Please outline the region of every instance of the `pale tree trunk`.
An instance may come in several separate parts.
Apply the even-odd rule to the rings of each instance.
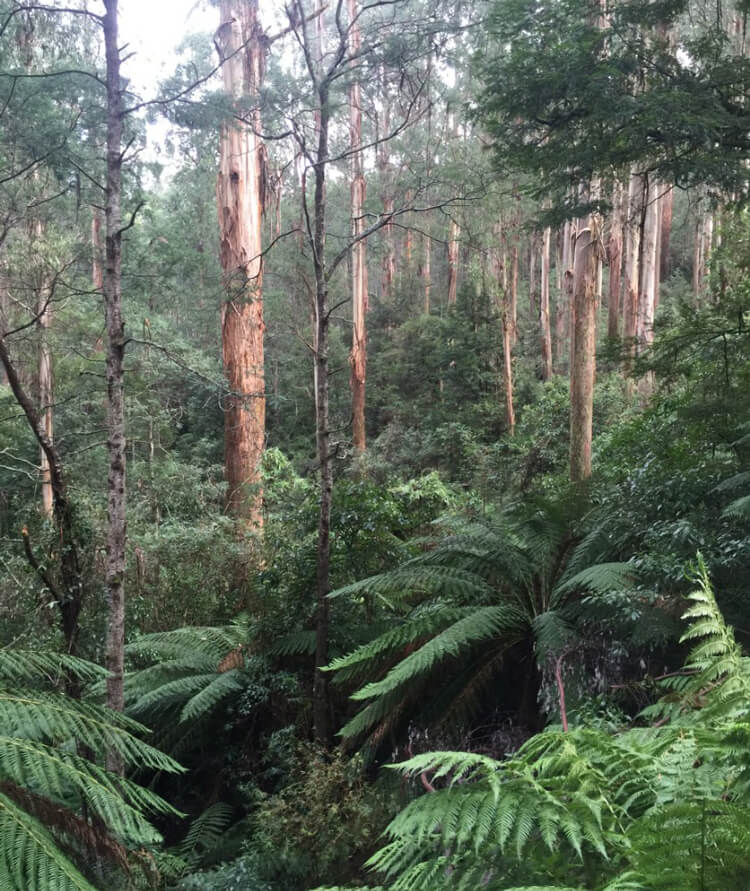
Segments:
[[[518,317],[518,291],[519,269],[519,249],[518,232],[516,228],[514,234],[511,249],[510,294],[509,292],[509,323],[511,327],[511,340],[514,347],[517,341],[518,331],[517,319]]]
[[[262,528],[262,499],[260,467],[265,441],[264,331],[262,289],[262,190],[264,150],[257,134],[260,130],[259,108],[254,108],[251,127],[232,120],[223,122],[221,130],[219,170],[216,189],[220,237],[220,255],[226,298],[222,308],[222,343],[224,370],[229,391],[224,403],[225,425],[225,474],[228,486],[227,509],[245,529]],[[258,0],[220,0],[220,26],[215,36],[222,66],[224,90],[236,101],[256,97],[262,82],[264,62],[263,36],[258,20]]]
[[[49,344],[49,333],[52,315],[52,286],[41,262],[35,279],[35,288],[37,297],[36,322],[39,334],[38,371],[38,394],[39,416],[49,443],[53,442],[53,389],[51,356]],[[47,453],[44,447],[40,445],[40,466],[42,513],[48,519],[53,519],[53,496],[50,465]],[[40,257],[44,248],[41,243],[46,227],[40,218],[31,219],[29,230],[32,250]],[[36,184],[39,180],[38,171],[34,171],[33,180]]]
[[[364,208],[366,185],[363,168],[361,91],[359,81],[355,78],[350,86],[349,97],[351,165],[351,227],[353,243],[351,258],[351,277],[353,320],[353,338],[350,352],[353,444],[356,452],[362,453],[366,447],[365,414],[365,402],[367,347],[366,335],[367,287],[366,244],[363,235],[365,229]],[[357,10],[357,0],[348,0],[349,21],[353,23],[349,30],[349,50],[353,57],[361,51],[361,37],[359,26],[356,22]]]
[[[628,194],[626,240],[625,247],[623,315],[623,336],[626,342],[625,370],[628,375],[631,371],[636,348],[637,325],[640,283],[641,239],[644,208],[643,179],[633,172],[629,178]],[[628,380],[627,387],[628,393],[632,395],[632,382]]]
[[[39,401],[41,418],[46,436],[50,443],[53,441],[53,390],[51,357],[48,337],[48,333],[51,322],[51,308],[49,302],[49,296],[42,293],[41,298],[44,304],[39,307],[38,323],[40,331],[39,360]],[[50,465],[45,448],[40,448],[40,461],[42,484],[42,507],[44,515],[50,519],[53,517],[53,495]]]
[[[656,284],[658,273],[658,231],[660,219],[660,211],[658,195],[658,182],[646,183],[644,190],[645,207],[643,217],[643,226],[641,248],[640,282],[636,334],[639,353],[645,352],[653,341],[653,330],[655,307]],[[653,375],[649,372],[640,380],[639,389],[644,398],[649,396],[653,388]]]
[[[461,230],[458,222],[452,214],[450,222],[447,250],[448,280],[447,299],[448,306],[455,306],[457,299],[458,265],[459,261],[459,242]],[[448,130],[451,141],[458,142],[458,124],[456,116],[449,113],[448,124]]]
[[[403,249],[405,271],[408,277],[411,273],[413,264],[413,246],[414,238],[411,226],[407,225],[404,235],[404,244]],[[409,206],[413,199],[413,195],[412,190],[407,190],[406,195],[406,201]]]
[[[515,420],[512,363],[512,325],[507,285],[503,280],[505,276],[505,265],[503,253],[501,249],[502,239],[502,228],[500,224],[496,224],[493,230],[495,238],[491,252],[493,277],[495,281],[501,315],[503,340],[503,385],[505,401],[505,409],[506,425],[510,436],[514,436],[515,426]]]
[[[702,290],[703,258],[703,241],[702,236],[703,224],[700,212],[696,214],[694,225],[693,257],[692,266],[692,283],[693,293],[696,299],[699,300]]]
[[[613,205],[607,245],[607,257],[609,269],[608,292],[608,337],[613,339],[619,337],[620,327],[620,306],[623,241],[624,199],[622,182],[615,182],[613,193]]]
[[[570,419],[570,477],[573,482],[581,481],[591,476],[591,450],[593,423],[593,397],[595,377],[596,349],[596,293],[598,238],[596,217],[590,215],[585,226],[577,232],[575,248],[575,262],[573,280],[573,301],[571,345],[570,394],[571,398]]]
[[[555,325],[555,340],[556,362],[558,373],[562,372],[562,366],[564,361],[566,341],[569,333],[572,339],[572,326],[574,269],[576,234],[576,223],[569,221],[564,224],[562,238],[562,287],[558,296]]]
[[[118,38],[118,0],[105,0],[106,12],[103,21],[107,78],[107,141],[105,269],[103,287],[106,316],[107,341],[106,350],[108,481],[108,513],[106,575],[108,603],[108,621],[106,647],[107,689],[107,703],[110,708],[121,711],[123,706],[125,607],[126,487],[126,454],[124,396],[124,361],[125,339],[121,284],[121,248],[122,100]],[[122,758],[115,752],[109,751],[106,764],[112,771],[123,772]]]
[[[543,230],[541,246],[541,285],[539,314],[542,364],[542,378],[545,382],[552,377],[552,348],[550,318],[550,260],[551,230],[549,226]]]
[[[459,250],[460,227],[457,221],[451,218],[449,236],[447,249],[448,255],[448,294],[447,299],[448,305],[455,305],[457,300],[457,289]]]

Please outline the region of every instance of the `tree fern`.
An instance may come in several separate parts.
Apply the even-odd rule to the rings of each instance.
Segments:
[[[579,640],[587,613],[572,609],[586,597],[595,599],[614,586],[621,590],[631,588],[633,568],[626,564],[607,563],[594,567],[578,566],[576,574],[565,571],[576,547],[571,531],[572,516],[567,503],[550,501],[516,506],[502,513],[495,524],[467,524],[429,550],[390,572],[346,586],[330,596],[357,598],[365,592],[387,597],[403,611],[395,626],[329,666],[339,682],[366,681],[351,697],[364,706],[340,731],[348,741],[368,748],[398,726],[404,731],[404,718],[425,725],[464,716],[492,690],[492,681],[507,663],[503,657],[513,653],[533,680],[532,653],[542,667],[548,659]],[[536,707],[536,689],[528,697]]]
[[[0,887],[13,891],[91,890],[93,886],[86,872],[98,858],[120,867],[127,867],[127,850],[151,848],[160,842],[160,835],[147,820],[148,813],[176,814],[176,810],[154,793],[127,778],[111,774],[100,765],[107,751],[117,750],[125,764],[137,769],[147,768],[174,773],[181,769],[172,759],[135,736],[147,731],[133,720],[93,704],[71,699],[50,689],[31,689],[31,683],[50,687],[71,676],[90,681],[102,678],[103,670],[80,659],[52,654],[3,650],[0,654]],[[81,757],[77,751],[86,751],[90,757]]]
[[[662,710],[660,723],[613,734],[580,727],[566,733],[550,730],[531,738],[512,758],[502,761],[467,752],[436,752],[419,755],[393,767],[406,776],[428,776],[435,790],[412,801],[388,826],[389,841],[369,862],[385,878],[386,888],[416,891],[470,888],[561,891],[569,889],[571,876],[580,877],[578,886],[606,891],[636,891],[659,888],[710,891],[750,887],[750,808],[747,803],[750,756],[750,668],[717,607],[704,564],[699,557],[695,571],[696,587],[684,618],[690,623],[683,639],[693,642],[682,687],[666,694],[672,703],[678,696],[680,707]],[[512,879],[515,862],[548,882],[520,884]]]

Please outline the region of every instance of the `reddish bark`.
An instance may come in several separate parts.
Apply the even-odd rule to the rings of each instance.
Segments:
[[[222,342],[224,369],[229,391],[225,404],[225,474],[228,486],[227,507],[230,513],[249,527],[261,528],[262,524],[262,492],[260,488],[260,465],[265,441],[264,325],[263,319],[261,222],[264,149],[256,134],[260,129],[259,111],[256,107],[251,128],[231,119],[222,125],[220,143],[220,162],[216,188],[220,235],[220,255],[226,298],[222,311]],[[215,39],[221,56],[224,87],[235,101],[255,96],[262,82],[264,59],[264,39],[258,20],[258,0],[220,0],[221,23]]]

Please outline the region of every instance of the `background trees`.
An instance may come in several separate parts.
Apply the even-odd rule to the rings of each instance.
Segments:
[[[608,772],[636,735],[584,732],[579,725],[647,727],[657,692],[654,679],[684,665],[679,639],[686,564],[700,548],[726,618],[747,627],[747,370],[746,67],[740,16],[723,6],[553,3],[297,3],[278,11],[236,0],[220,3],[220,32],[187,38],[171,74],[143,99],[124,78],[136,69],[114,37],[115,5],[5,2],[0,2],[0,478],[0,605],[4,651],[54,649],[103,662],[107,656],[107,590],[130,593],[127,621],[116,610],[109,656],[116,688],[121,644],[128,641],[123,707],[153,728],[155,741],[191,769],[186,781],[127,763],[122,785],[99,765],[121,719],[108,716],[95,752],[74,734],[41,740],[24,725],[0,745],[0,763],[19,745],[59,747],[63,761],[123,792],[143,779],[189,816],[163,811],[148,854],[163,886],[284,888],[369,880],[364,865],[389,817],[424,792],[393,830],[413,864],[383,853],[387,887],[397,887],[417,862],[444,878],[479,867],[456,836],[433,852],[409,835],[411,815],[484,801],[481,825],[491,836],[508,817],[481,797],[497,780],[497,760],[524,744],[513,770],[556,758],[548,780],[567,790],[585,761],[584,811],[511,832],[539,866],[533,876],[495,847],[489,881],[499,888],[534,880],[599,887],[601,826],[589,804],[606,800],[633,850],[651,851],[647,835],[631,835]],[[75,827],[94,826],[90,784],[44,787],[36,772],[28,786]],[[46,672],[59,696],[102,696],[94,672],[68,662]],[[87,882],[112,881],[69,835],[56,837]],[[376,779],[378,765],[414,756],[412,780]],[[637,755],[645,776],[677,755],[668,744]],[[571,866],[557,825],[581,835],[582,865]],[[450,764],[477,771],[453,792],[437,773]],[[643,862],[616,846],[611,869],[643,870]],[[669,816],[692,833],[700,825],[694,800],[686,812]],[[559,721],[568,731],[537,736],[545,723]],[[469,752],[450,757],[423,753],[448,746]]]

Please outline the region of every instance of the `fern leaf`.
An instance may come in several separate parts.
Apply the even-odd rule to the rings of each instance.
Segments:
[[[460,653],[468,648],[525,624],[525,618],[518,610],[504,605],[478,609],[440,633],[395,666],[382,680],[368,684],[351,697],[356,700],[363,700],[381,696],[411,682],[414,678],[430,671],[441,662]]]
[[[214,677],[213,679],[186,702],[180,714],[180,721],[196,720],[202,717],[209,711],[215,708],[217,704],[231,695],[240,691],[245,688],[245,679],[242,672],[237,669],[232,669]]]
[[[0,791],[0,886],[10,891],[97,891],[60,850],[49,832],[36,820],[25,812]]]

